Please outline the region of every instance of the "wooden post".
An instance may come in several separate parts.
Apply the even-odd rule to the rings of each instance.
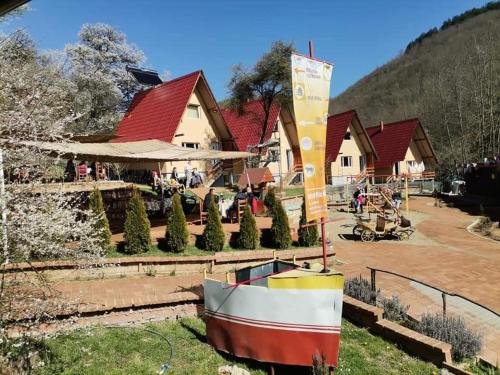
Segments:
[[[408,183],[408,175],[406,175],[405,178],[405,201],[406,213],[408,217],[409,215],[409,200]]]
[[[376,290],[376,270],[374,269],[370,269],[371,275],[371,290],[374,291]]]
[[[226,272],[226,283],[230,284],[228,283],[230,283],[229,272]]]
[[[443,307],[443,317],[447,316],[446,315],[446,295],[443,291],[442,295]]]

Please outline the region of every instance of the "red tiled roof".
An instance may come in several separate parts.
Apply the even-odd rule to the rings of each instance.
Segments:
[[[345,112],[328,117],[327,123],[326,154],[326,160],[333,163],[336,159],[340,150],[343,140],[348,128],[356,114],[355,110],[352,110]]]
[[[256,146],[259,142],[262,131],[262,124],[264,117],[264,111],[260,102],[258,101],[247,102],[244,106],[243,113],[240,115],[237,110],[223,109],[222,113],[234,138],[238,151],[247,151],[247,146]],[[264,142],[270,139],[279,115],[280,110],[280,106],[276,103],[272,105],[269,117],[266,126],[265,135],[263,141]]]
[[[245,168],[239,178],[238,185],[242,186],[246,186],[248,183],[253,185],[254,184],[259,184],[269,182],[275,182],[274,178],[268,167],[262,168]]]
[[[171,80],[135,95],[124,117],[118,126],[116,133],[119,136],[111,142],[124,142],[156,139],[168,142],[172,142],[174,136],[186,107],[191,96],[202,73],[200,70],[187,75]]]
[[[418,119],[411,119],[388,124],[384,124],[382,133],[379,125],[372,127],[366,129],[377,151],[379,158],[375,163],[376,168],[392,167],[395,162],[403,161],[412,139],[414,133],[419,123]]]

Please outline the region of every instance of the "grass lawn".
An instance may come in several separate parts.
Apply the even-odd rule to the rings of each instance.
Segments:
[[[289,197],[290,196],[304,195],[304,188],[302,187],[297,187],[295,188],[286,188],[285,191],[285,196]]]
[[[169,360],[169,345],[159,337],[136,328],[110,329],[99,327],[88,331],[78,331],[48,339],[46,343],[53,357],[44,367],[36,371],[37,375],[60,374],[86,374],[90,375],[111,374],[156,374],[163,363]],[[409,356],[391,344],[343,320],[340,359],[340,365],[334,374],[369,374],[373,375],[392,374],[437,374],[437,369],[432,365]],[[205,328],[202,320],[195,318],[185,318],[178,321],[164,322],[145,325],[143,328],[151,329],[167,337],[172,342],[173,354],[169,369],[165,374],[214,375],[219,367],[226,364],[235,364],[248,370],[253,374],[266,374],[267,368],[259,363],[239,360],[218,353],[205,343]],[[278,373],[297,373],[310,374],[310,368],[299,371],[288,371],[283,372],[278,369]]]

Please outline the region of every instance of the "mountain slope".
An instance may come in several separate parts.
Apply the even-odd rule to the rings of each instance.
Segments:
[[[355,108],[365,126],[372,126],[380,121],[389,122],[414,117],[419,117],[430,136],[441,160],[445,166],[470,162],[489,156],[500,153],[500,10],[497,9],[469,17],[439,31],[435,30],[426,37],[420,38],[401,55],[366,76],[331,101],[330,113],[338,113]]]

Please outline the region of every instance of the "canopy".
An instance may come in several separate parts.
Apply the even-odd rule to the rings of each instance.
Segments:
[[[145,162],[155,162],[178,161],[201,160],[241,159],[255,155],[248,152],[226,151],[209,150],[186,148],[166,142],[158,140],[148,140],[131,142],[115,143],[68,143],[25,141],[12,142],[5,140],[3,142],[14,146],[30,147],[34,147],[50,153],[54,156],[59,156],[66,159],[74,159],[107,162],[120,162],[124,163]]]

